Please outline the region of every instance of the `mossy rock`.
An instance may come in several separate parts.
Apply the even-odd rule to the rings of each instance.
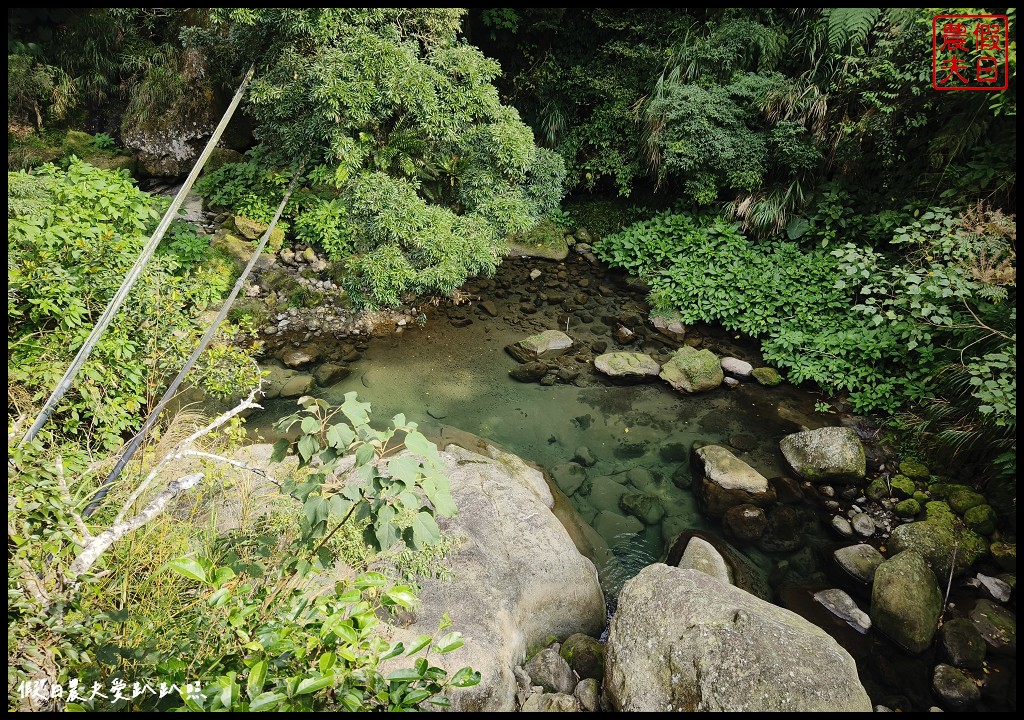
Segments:
[[[96,146],[94,136],[81,131],[72,130],[67,133],[62,143],[62,149],[65,155],[69,156],[73,154],[81,159],[86,160],[96,156],[105,156],[109,157],[116,154],[108,150],[102,150]]]
[[[562,229],[555,223],[549,220],[543,220],[529,231],[511,239],[509,244],[513,255],[522,255],[560,261],[565,259],[568,255],[569,249]]]
[[[921,504],[916,500],[911,497],[900,502],[895,506],[894,510],[897,515],[902,518],[915,518],[921,511]]]
[[[923,504],[927,502],[930,498],[928,494],[924,492],[919,490],[914,492],[913,497],[914,499]]]
[[[1003,570],[1008,572],[1015,573],[1016,569],[1016,547],[1015,543],[997,542],[991,545],[990,549],[993,559],[999,566]]]
[[[766,386],[777,386],[782,382],[782,378],[778,371],[773,368],[767,367],[753,368],[752,375],[759,384]]]
[[[966,485],[955,483],[951,483],[945,480],[929,484],[928,491],[934,496],[938,498],[945,499],[955,492],[962,490],[966,490],[971,491],[972,489]]]
[[[925,505],[925,520],[899,526],[893,530],[889,542],[890,553],[895,554],[912,548],[924,557],[937,577],[944,578],[949,576],[951,564],[955,555],[954,576],[962,576],[974,563],[988,555],[988,544],[982,536],[967,527],[943,502],[933,501]]]
[[[265,302],[258,299],[242,299],[234,303],[228,313],[228,320],[236,324],[243,320],[247,320],[253,324],[256,328],[261,328],[267,324],[269,320],[269,312]]]
[[[985,504],[972,507],[965,512],[963,517],[965,525],[973,531],[982,535],[990,535],[995,531],[997,524],[997,517],[993,508],[990,505]]]
[[[659,376],[680,392],[693,393],[711,390],[720,386],[724,379],[724,375],[718,356],[706,349],[698,350],[685,345],[674,353],[670,359],[662,366]]]
[[[892,489],[893,497],[900,498],[908,498],[912,497],[916,489],[914,481],[906,475],[898,474],[891,478],[890,485]]]
[[[269,269],[260,276],[259,282],[262,287],[269,292],[275,292],[279,295],[286,295],[301,287],[298,283],[293,274],[283,268],[277,267]]]
[[[581,679],[592,678],[601,681],[604,675],[605,647],[599,640],[584,634],[576,633],[567,638],[560,648],[560,656],[566,660],[572,669]]]
[[[218,147],[213,149],[203,169],[202,174],[204,175],[226,165],[240,163],[245,161],[244,155],[236,150]]]
[[[245,237],[252,240],[258,240],[268,229],[269,225],[237,214],[234,218],[234,223],[237,230]],[[275,251],[280,249],[283,245],[285,236],[283,230],[279,227],[275,227],[271,233],[268,242],[268,246]]]
[[[972,508],[985,504],[985,500],[984,496],[970,489],[965,488],[954,491],[947,496],[947,501],[950,506],[957,514],[962,515]]]
[[[921,462],[907,460],[900,463],[899,468],[900,474],[904,475],[915,481],[927,481],[930,477],[929,469]]]
[[[95,167],[106,170],[125,170],[133,176],[138,173],[138,161],[135,156],[127,155],[95,155],[86,159],[86,162]]]
[[[882,478],[874,478],[865,490],[865,495],[872,501],[877,502],[890,497],[890,491],[889,484]]]

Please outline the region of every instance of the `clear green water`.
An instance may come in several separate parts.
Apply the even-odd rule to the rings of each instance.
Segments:
[[[596,559],[605,588],[614,596],[624,581],[660,556],[670,539],[686,529],[717,530],[717,522],[703,517],[690,490],[689,452],[695,441],[726,444],[745,435],[734,453],[768,478],[785,473],[778,442],[785,435],[824,422],[812,416],[815,396],[786,385],[768,389],[751,381],[732,391],[724,387],[707,393],[684,396],[662,381],[638,385],[614,385],[601,375],[584,372],[585,385],[520,383],[508,375],[518,365],[503,347],[541,329],[567,329],[577,348],[599,339],[609,343],[608,352],[617,349],[664,352],[670,348],[652,335],[629,347],[616,346],[608,318],[643,308],[643,293],[594,269],[581,260],[571,258],[564,263],[526,259],[507,260],[495,281],[479,283],[479,298],[494,301],[500,313],[493,319],[472,305],[453,308],[428,307],[426,324],[372,340],[347,379],[313,394],[338,404],[349,391],[371,404],[372,423],[383,428],[398,412],[419,423],[426,433],[439,433],[443,424],[481,436],[554,473],[586,447],[595,462],[583,470],[586,478],[578,489],[562,484],[576,510],[604,539],[611,551]],[[545,291],[558,292],[541,284],[561,272],[566,276],[559,281],[573,293],[584,277],[593,281],[586,294],[594,299],[569,312],[563,304],[543,305],[530,316],[519,313],[523,300]],[[294,400],[264,401],[266,411],[248,420],[252,434],[272,440],[274,420],[295,410]],[[641,524],[620,507],[622,494],[647,494],[660,506]],[[454,327],[448,320],[451,313],[474,320],[468,327]],[[592,290],[599,282],[617,291],[607,298]],[[528,276],[534,268],[545,273],[533,284]],[[755,560],[769,566],[773,560],[752,552]],[[705,343],[724,343],[709,336]]]

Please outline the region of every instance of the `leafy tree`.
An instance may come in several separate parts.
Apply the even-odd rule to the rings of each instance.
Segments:
[[[558,157],[535,146],[532,132],[513,109],[501,104],[494,83],[500,67],[457,37],[463,12],[455,9],[232,9],[213,14],[215,34],[197,27],[187,34],[198,49],[227,40],[235,48],[238,67],[255,60],[259,70],[249,95],[248,110],[256,122],[256,137],[281,165],[306,157],[313,168],[308,187],[319,196],[296,221],[306,239],[315,239],[335,259],[347,263],[351,295],[370,304],[396,305],[405,294],[424,292],[452,293],[469,275],[491,273],[504,253],[507,236],[527,229],[559,207],[564,169]]]
[[[48,396],[136,260],[159,215],[157,199],[139,190],[125,171],[105,171],[74,158],[66,171],[48,163],[32,173],[9,173],[8,250],[9,385],[25,403],[14,411],[25,413]],[[156,403],[167,382],[179,369],[205,329],[196,316],[227,293],[235,270],[228,260],[213,255],[200,264],[182,236],[168,250],[154,258],[79,373],[78,380],[58,405],[52,419],[67,436],[78,436],[95,449],[118,448],[126,434],[139,425],[139,416]],[[226,396],[255,381],[255,368],[245,347],[230,348],[224,343],[217,361],[211,360],[217,353],[205,356],[199,368],[223,379],[209,389]]]

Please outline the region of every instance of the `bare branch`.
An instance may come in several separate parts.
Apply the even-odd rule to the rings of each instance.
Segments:
[[[253,408],[262,409],[262,406],[255,402],[255,398],[261,389],[257,386],[246,399],[205,426],[184,439],[172,448],[152,469],[143,481],[132,493],[122,507],[115,519],[115,524],[122,521],[130,509],[142,494],[147,491],[161,468],[168,463],[181,458],[190,445],[200,438],[212,432],[235,416],[248,409]]]
[[[196,486],[204,478],[204,473],[195,473],[169,483],[167,489],[158,494],[143,510],[127,521],[117,523],[91,540],[73,562],[69,568],[69,576],[73,579],[90,569],[98,559],[114,542],[149,522],[163,512],[169,502],[183,492]]]

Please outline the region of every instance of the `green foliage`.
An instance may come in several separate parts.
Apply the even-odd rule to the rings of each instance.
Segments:
[[[810,380],[829,393],[848,391],[856,411],[893,410],[926,395],[926,377],[942,363],[944,344],[967,348],[980,328],[962,302],[977,301],[972,291],[987,286],[989,295],[999,295],[996,288],[970,277],[970,268],[955,264],[976,255],[950,232],[958,224],[949,211],[926,212],[914,225],[927,235],[916,242],[929,241],[921,251],[928,270],[890,264],[881,254],[850,243],[830,253],[776,240],[752,246],[733,225],[716,218],[666,213],[603,239],[594,248],[600,258],[636,274],[651,286],[654,311],[679,311],[683,322],[715,321],[730,329],[764,339],[763,358],[783,369],[794,384]],[[1013,376],[1007,373],[1001,382],[986,376],[1008,370],[1009,353],[994,353],[995,367],[982,359],[966,366],[977,373],[977,384],[993,402],[980,405],[978,410],[1012,422]],[[914,242],[909,226],[897,230],[896,243]],[[999,308],[978,306],[977,312],[998,317]],[[949,248],[944,260],[932,259],[941,252],[937,244]]]
[[[285,158],[307,157],[312,168],[284,217],[294,221],[298,240],[321,247],[333,261],[345,262],[349,275],[343,281],[354,300],[369,306],[399,305],[407,294],[425,292],[451,294],[471,275],[492,273],[504,252],[507,236],[525,230],[559,207],[565,170],[558,155],[534,146],[533,135],[515,111],[501,104],[493,83],[499,66],[455,36],[462,10],[396,9],[229,10],[213,14],[215,28],[226,30],[240,55],[258,57],[264,70],[252,82],[249,104],[263,148],[246,162],[214,170],[196,186],[211,204],[224,206],[253,219],[267,221],[284,175],[273,170]],[[198,30],[190,34],[198,46],[208,47],[215,41]]]
[[[36,403],[47,397],[134,263],[158,217],[152,197],[138,190],[124,171],[102,171],[73,157],[66,171],[46,164],[32,174],[10,173],[8,226],[9,290],[8,296],[10,384],[27,392]],[[170,376],[178,371],[205,328],[198,324],[197,313],[223,297],[233,280],[233,267],[220,256],[197,262],[202,242],[183,225],[176,225],[167,249],[153,258],[57,408],[52,419],[67,435],[83,434],[95,447],[118,447]],[[225,351],[219,362],[204,361],[204,366],[236,381],[235,389],[254,383],[254,368],[244,350]]]
[[[298,241],[308,244],[318,244],[326,253],[330,260],[335,261],[348,257],[355,249],[355,231],[347,222],[347,214],[342,203],[338,198],[315,205],[298,216],[295,222],[295,233]]]
[[[117,144],[115,139],[105,132],[95,133],[93,137],[92,143],[98,150],[113,151],[117,150]]]
[[[420,635],[407,645],[382,639],[382,622],[396,623],[396,613],[414,609],[418,601],[415,584],[393,579],[390,570],[429,570],[452,545],[423,514],[455,512],[435,447],[399,415],[391,432],[377,432],[369,426],[369,406],[350,395],[339,409],[304,397],[300,436],[295,445],[301,468],[290,471],[282,489],[291,506],[278,502],[266,510],[247,506],[244,493],[235,529],[219,533],[207,508],[221,506],[232,478],[207,469],[211,483],[178,500],[172,517],[158,519],[111,548],[101,559],[102,572],[78,577],[75,583],[59,582],[83,544],[77,510],[94,489],[85,452],[71,447],[46,451],[42,440],[11,450],[13,503],[9,509],[9,563],[9,709],[16,709],[18,684],[45,669],[52,681],[67,687],[72,679],[87,690],[95,681],[105,688],[124,681],[124,697],[83,698],[49,704],[50,709],[136,711],[380,710],[397,711],[449,706],[452,691],[480,683],[480,675],[467,666],[450,675],[434,659],[461,647],[464,641],[445,616],[433,635]],[[409,529],[410,548],[380,555],[389,570],[371,570],[364,546],[346,556],[346,543],[332,542],[350,529],[372,530],[374,538]],[[339,462],[341,452],[355,460],[349,480],[323,479]],[[344,579],[334,578],[337,560],[351,561],[356,570]],[[134,682],[153,687],[153,692],[130,693]],[[366,462],[380,452],[383,462],[378,472]],[[157,682],[177,688],[156,695]],[[404,433],[403,442],[387,447],[397,432]]]
[[[401,414],[393,419],[393,428],[384,432],[369,427],[369,404],[360,402],[354,392],[346,394],[344,404],[332,410],[324,401],[307,397],[300,400],[305,410],[282,419],[277,426],[283,434],[298,422],[303,434],[295,442],[279,441],[275,448],[275,457],[281,458],[289,448],[298,456],[300,468],[312,464],[316,469],[299,485],[286,484],[285,489],[304,503],[303,532],[311,541],[326,536],[331,517],[346,518],[353,512],[371,521],[366,530],[367,543],[379,550],[387,550],[400,541],[418,550],[437,542],[441,538],[434,515],[452,516],[456,511],[436,448],[418,432],[416,423],[407,423]],[[325,482],[342,457],[353,454],[356,462],[352,474],[340,491],[328,491]],[[391,456],[383,470],[378,461]],[[400,432],[403,436],[400,442],[390,443]],[[340,422],[333,421],[340,416],[345,418]],[[409,452],[396,456],[403,449]]]

